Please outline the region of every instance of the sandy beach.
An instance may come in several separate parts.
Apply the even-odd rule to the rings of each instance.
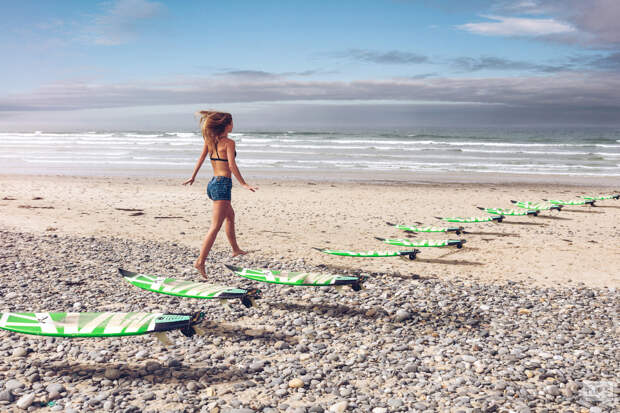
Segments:
[[[210,203],[204,194],[205,178],[190,187],[183,187],[178,179],[69,177],[4,175],[0,177],[0,312],[82,311],[206,313],[205,335],[188,338],[171,331],[172,345],[163,346],[152,336],[92,339],[42,337],[1,332],[0,354],[0,410],[14,413],[28,409],[74,413],[86,411],[170,413],[183,412],[236,413],[408,412],[577,411],[585,413],[613,411],[618,368],[614,361],[618,347],[615,320],[620,252],[617,247],[620,204],[612,199],[594,207],[577,206],[535,217],[507,218],[505,223],[469,224],[465,248],[425,248],[414,261],[393,258],[353,258],[324,255],[311,246],[361,250],[397,250],[373,238],[407,236],[385,223],[439,225],[436,215],[484,216],[475,206],[510,207],[510,199],[574,198],[581,194],[610,193],[610,187],[530,184],[419,183],[415,184],[250,180],[261,188],[255,193],[233,187],[239,242],[250,254],[232,259],[224,234],[220,234],[206,264],[209,282],[239,288],[260,288],[263,296],[252,309],[232,301],[229,308],[210,300],[181,298],[139,290],[119,278],[118,267],[145,273],[200,280],[191,265],[210,220]],[[291,287],[255,282],[233,275],[223,263],[253,267],[369,276],[361,292],[323,287]],[[416,237],[440,240],[440,234]]]
[[[538,285],[559,286],[581,282],[589,286],[616,287],[620,284],[620,252],[616,246],[620,231],[620,202],[612,200],[599,202],[597,207],[578,206],[568,207],[561,212],[542,212],[539,217],[508,217],[505,223],[484,223],[464,225],[472,234],[417,234],[416,239],[464,238],[468,241],[462,251],[451,248],[424,248],[415,262],[391,258],[351,258],[326,255],[312,249],[316,247],[362,251],[400,249],[379,242],[373,237],[406,238],[407,234],[385,223],[430,226],[454,226],[434,218],[440,216],[485,216],[476,206],[512,208],[510,200],[573,199],[585,194],[604,194],[614,190],[609,186],[574,186],[562,184],[507,183],[503,184],[439,183],[396,184],[392,182],[369,183],[298,180],[282,181],[264,180],[255,182],[260,188],[255,194],[234,185],[233,194],[239,244],[257,258],[281,259],[285,261],[301,260],[311,264],[370,272],[413,274],[444,279],[454,277],[487,281],[524,281]],[[0,177],[0,227],[13,230],[83,236],[112,236],[130,240],[148,240],[179,243],[197,250],[210,222],[210,203],[205,194],[206,178],[199,179],[192,187],[183,187],[180,179],[134,178],[61,177],[8,175]],[[220,232],[213,251],[230,251],[224,234]],[[185,263],[189,266],[195,257],[188,256]],[[128,262],[128,266],[140,264]]]

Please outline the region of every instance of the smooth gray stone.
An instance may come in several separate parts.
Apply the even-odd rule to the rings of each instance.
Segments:
[[[21,381],[14,379],[12,379],[7,381],[4,385],[5,390],[12,391],[23,388],[25,387],[24,383],[20,382]]]
[[[63,384],[59,383],[51,383],[46,387],[46,391],[49,393],[53,393],[53,392],[57,393],[61,393],[65,391],[65,388]]]
[[[10,391],[6,390],[1,392],[0,393],[0,401],[4,401],[11,402],[14,400],[14,397]]]
[[[27,355],[28,354],[28,350],[26,348],[22,347],[18,347],[13,350],[12,355],[15,357],[23,357]]]
[[[23,395],[16,403],[16,406],[21,409],[24,410],[28,409],[32,403],[33,403],[35,398],[35,394],[33,393]]]
[[[403,309],[400,309],[396,312],[395,319],[398,322],[402,322],[410,319],[411,318],[411,314],[407,311]]]

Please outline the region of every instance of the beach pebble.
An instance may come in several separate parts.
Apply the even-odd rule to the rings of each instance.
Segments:
[[[15,357],[23,357],[27,355],[28,354],[28,350],[26,348],[22,347],[18,347],[13,350],[12,355]]]
[[[342,401],[334,404],[330,406],[329,411],[329,412],[334,413],[342,413],[346,411],[348,406],[348,402],[346,401]]]
[[[12,391],[24,388],[25,384],[20,381],[15,379],[12,379],[7,381],[4,385],[5,390]]]
[[[108,369],[107,367],[104,373],[105,378],[109,380],[115,380],[119,378],[120,378],[121,374],[120,370],[110,367]]]
[[[4,401],[11,402],[15,399],[14,398],[11,392],[7,390],[3,390],[5,391],[0,391],[0,401]]]
[[[401,309],[396,312],[395,319],[398,322],[402,322],[410,319],[411,318],[411,314],[408,311]]]
[[[292,388],[299,388],[304,387],[304,381],[298,378],[293,378],[295,379],[290,380],[288,384],[289,387]]]
[[[16,403],[16,405],[19,409],[26,410],[31,406],[35,399],[35,395],[34,393],[30,393],[22,396]]]

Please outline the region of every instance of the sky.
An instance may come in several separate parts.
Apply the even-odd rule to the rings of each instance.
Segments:
[[[620,126],[620,2],[616,0],[416,0],[214,1],[116,0],[108,1],[58,0],[53,2],[0,0],[0,55],[0,130],[191,130],[196,127],[195,110],[216,109],[231,112],[240,129],[402,128],[424,126]]]

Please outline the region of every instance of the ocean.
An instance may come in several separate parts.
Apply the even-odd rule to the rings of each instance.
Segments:
[[[401,177],[418,173],[451,174],[467,173],[490,174],[518,174],[620,177],[620,129],[563,129],[491,128],[471,129],[419,128],[403,131],[236,131],[229,136],[236,141],[238,154],[237,162],[242,172],[260,175],[264,173],[301,176],[319,176],[327,170],[335,177],[340,173],[357,174],[371,180],[374,172],[395,172]],[[0,132],[0,173],[102,176],[142,176],[189,177],[201,150],[203,141],[198,131],[156,131],[146,132],[124,131],[57,132],[34,131],[16,133]],[[201,174],[210,175],[209,164]]]

